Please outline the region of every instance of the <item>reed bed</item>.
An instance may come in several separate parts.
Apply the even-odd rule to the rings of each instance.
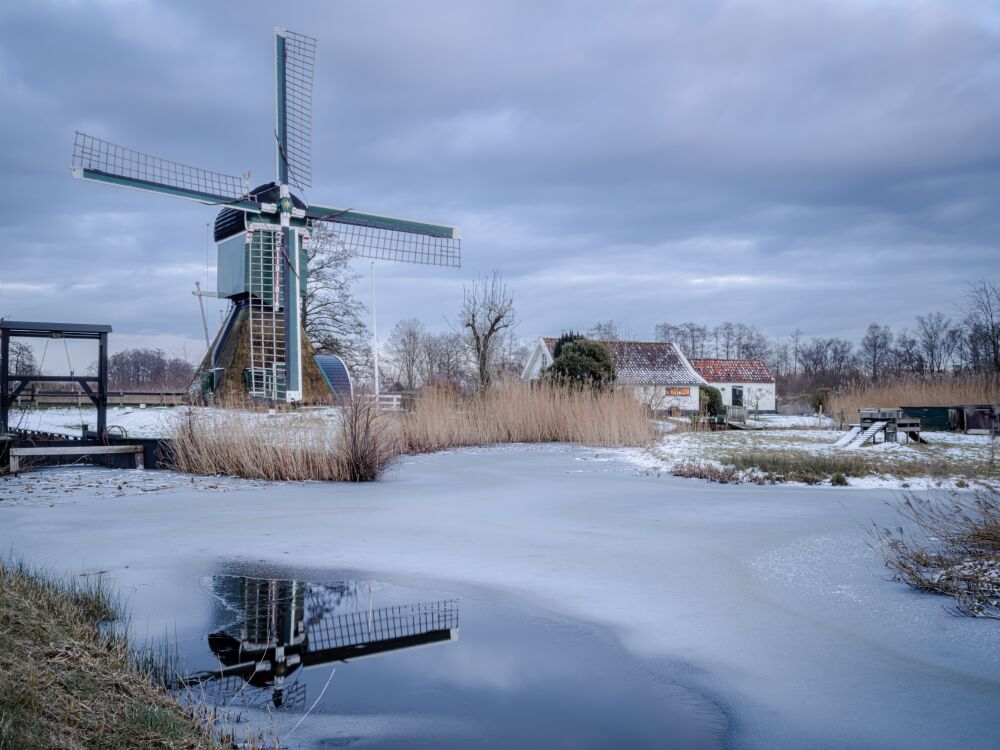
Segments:
[[[270,425],[246,418],[239,412],[204,413],[192,408],[172,434],[173,456],[169,462],[175,470],[202,475],[222,475],[268,480],[368,481],[375,479],[401,454],[429,453],[458,447],[518,443],[562,442],[606,447],[645,446],[657,436],[647,408],[624,392],[513,383],[479,394],[460,395],[444,391],[429,391],[417,399],[412,412],[377,412],[371,400],[361,398],[345,409],[339,424],[304,419],[291,429],[287,420]]]
[[[895,578],[919,590],[946,595],[955,599],[955,613],[1000,620],[1000,490],[985,488],[971,493],[954,492],[931,497],[909,496],[897,507],[908,527],[887,528],[873,527],[872,532],[886,564]]]
[[[444,391],[430,392],[418,399],[412,413],[401,416],[400,429],[403,450],[408,453],[426,453],[458,447],[513,443],[563,442],[604,447],[640,447],[649,444],[657,436],[647,408],[623,391],[570,388],[544,383],[533,386],[516,381],[482,394],[460,396]]]
[[[994,403],[1000,402],[1000,377],[996,374],[983,374],[930,376],[907,376],[880,383],[861,383],[850,386],[842,392],[831,395],[829,405],[829,413],[834,416],[842,414],[853,420],[861,408],[896,408],[904,406],[947,406]]]
[[[370,481],[376,479],[400,454],[397,424],[391,415],[377,412],[371,401],[360,399],[343,411],[342,419],[337,424],[314,419],[299,419],[292,430],[285,419],[272,425],[256,420],[248,420],[243,412],[221,411],[208,414],[191,408],[171,436],[172,454],[166,463],[175,470],[200,475],[221,475],[273,481],[306,480],[339,481]]]

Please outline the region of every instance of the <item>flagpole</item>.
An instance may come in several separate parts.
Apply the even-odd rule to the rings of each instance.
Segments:
[[[376,408],[378,407],[380,389],[379,376],[379,360],[376,309],[375,274],[374,273],[374,262],[370,264],[371,282],[371,307],[372,329],[372,348],[374,373],[373,377]]]

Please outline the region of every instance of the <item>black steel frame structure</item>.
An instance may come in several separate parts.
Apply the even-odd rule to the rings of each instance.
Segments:
[[[10,408],[22,391],[32,382],[77,382],[97,408],[97,436],[101,441],[106,437],[108,389],[108,336],[112,331],[111,325],[16,321],[0,320],[0,435],[8,434]],[[70,374],[64,375],[44,375],[10,373],[10,341],[16,338],[37,338],[93,340],[98,342],[98,370],[96,376]]]

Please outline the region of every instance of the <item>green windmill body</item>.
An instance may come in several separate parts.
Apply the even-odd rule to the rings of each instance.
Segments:
[[[254,398],[291,401],[320,401],[326,387],[302,330],[302,301],[306,296],[307,262],[310,246],[341,248],[359,257],[454,267],[460,266],[460,238],[457,228],[308,203],[292,193],[311,187],[312,88],[316,40],[280,28],[275,30],[276,90],[275,144],[276,180],[251,190],[241,178],[172,162],[77,132],[71,169],[74,177],[187,199],[222,207],[216,218],[214,236],[218,252],[217,295],[231,301],[229,312],[201,367],[207,389],[219,394],[243,390]]]

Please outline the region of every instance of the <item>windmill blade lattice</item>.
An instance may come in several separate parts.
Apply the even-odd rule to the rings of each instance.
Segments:
[[[242,178],[186,165],[154,156],[77,131],[75,137],[72,164],[73,171],[80,171],[80,177],[164,193],[209,203],[236,203],[247,197]]]
[[[310,242],[321,250],[326,248],[343,250],[357,257],[456,268],[461,266],[461,240],[457,238],[433,236],[389,228],[317,219],[312,221],[310,229]]]
[[[279,110],[278,119],[279,159],[284,161],[290,183],[300,189],[311,187],[312,161],[312,109],[315,56],[317,41],[313,38],[282,29],[279,33],[279,50],[283,50],[283,60],[279,60],[281,80],[279,84]]]

